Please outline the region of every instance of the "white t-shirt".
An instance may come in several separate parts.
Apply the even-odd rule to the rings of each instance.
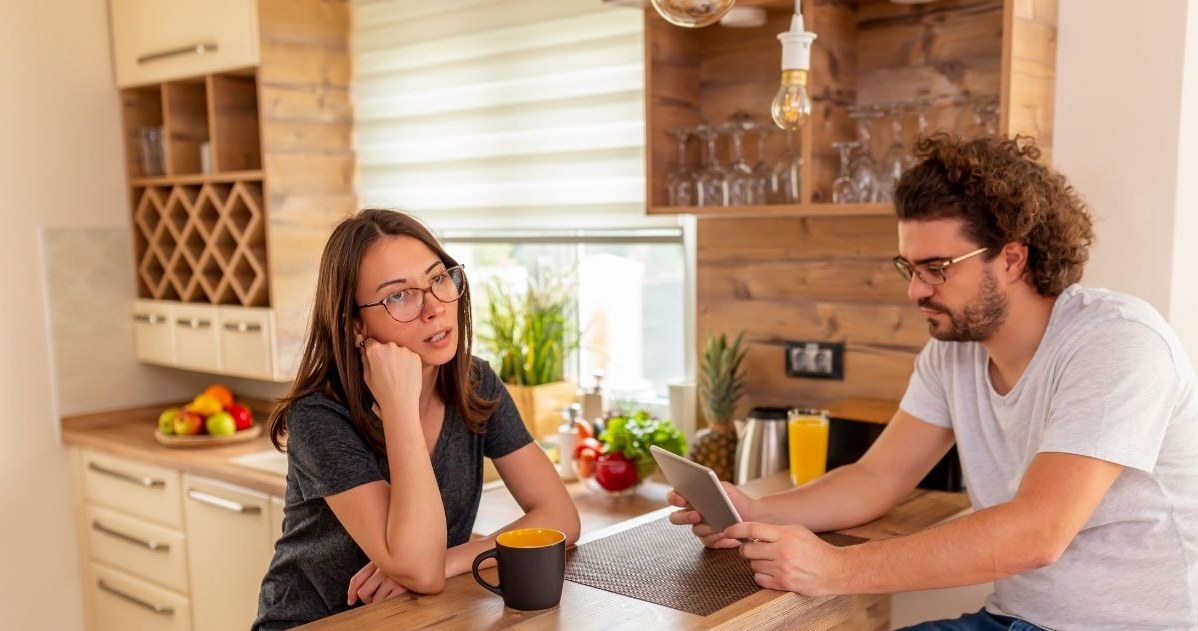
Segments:
[[[1172,329],[1148,303],[1126,295],[1072,285],[1058,298],[1042,341],[1026,371],[1006,396],[997,394],[989,381],[988,353],[980,344],[930,341],[920,354],[900,408],[921,420],[953,430],[970,499],[975,511],[1012,500],[1031,459],[1039,452],[1063,452],[1103,459],[1126,467],[1057,563],[997,581],[985,607],[993,613],[1018,617],[1051,629],[1198,629],[1198,399],[1194,369]]]

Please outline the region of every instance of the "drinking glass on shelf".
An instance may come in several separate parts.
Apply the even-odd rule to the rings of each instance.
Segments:
[[[929,124],[928,117],[929,111],[935,100],[932,96],[925,95],[918,98],[915,102],[915,106],[917,113],[917,139],[922,138],[926,133]],[[904,159],[904,163],[905,169],[909,169],[918,163],[913,151],[909,151]],[[911,148],[914,149],[914,142]]]
[[[725,170],[719,166],[716,151],[716,144],[718,137],[718,131],[713,127],[706,125],[700,125],[695,130],[696,135],[703,141],[703,165],[696,177],[698,192],[698,202],[701,207],[727,206],[727,191]]]
[[[850,157],[852,153],[860,144],[854,141],[832,142],[833,147],[839,151],[840,159],[840,170],[833,183],[832,196],[832,201],[837,204],[852,203],[859,201],[859,194],[856,185],[851,176],[850,167]]]
[[[873,108],[850,108],[849,117],[857,121],[858,127],[858,146],[853,153],[850,163],[850,172],[858,191],[859,197],[857,201],[862,202],[875,202],[880,201],[880,189],[878,181],[878,167],[870,152],[871,140],[871,121],[879,117],[881,112]]]
[[[162,127],[142,127],[137,130],[139,155],[141,164],[142,176],[154,176],[163,175],[165,170],[164,149],[164,131]]]
[[[903,173],[906,153],[905,146],[903,142],[902,119],[904,108],[901,103],[891,103],[888,108],[891,121],[891,142],[881,160],[878,182],[878,202],[892,202],[894,188]]]
[[[798,131],[783,131],[786,137],[787,149],[775,165],[773,178],[776,188],[776,199],[777,203],[795,204],[800,202],[802,157],[800,153]]]
[[[770,125],[750,123],[746,126],[749,131],[755,134],[756,140],[756,161],[752,167],[750,188],[753,204],[763,205],[770,202],[774,191],[773,169],[765,158],[765,144],[767,137],[777,128]]]
[[[975,122],[987,135],[992,136],[996,134],[999,120],[999,95],[984,95],[976,98],[973,104],[973,110],[975,117]]]
[[[725,124],[720,128],[727,134],[730,149],[729,154],[730,163],[725,172],[725,185],[727,193],[727,205],[732,206],[752,205],[758,203],[752,196],[752,167],[744,160],[743,151],[743,141],[745,130],[743,123],[734,121]]]
[[[666,181],[668,201],[668,206],[681,207],[697,206],[697,192],[694,171],[688,166],[686,156],[687,142],[692,134],[692,130],[688,128],[674,128],[666,131],[676,139],[677,152],[675,162],[671,164]]]

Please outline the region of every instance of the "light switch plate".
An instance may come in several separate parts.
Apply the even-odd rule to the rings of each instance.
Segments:
[[[791,377],[837,380],[844,380],[844,350],[845,346],[843,342],[811,341],[786,341],[785,346],[785,362],[786,374]]]

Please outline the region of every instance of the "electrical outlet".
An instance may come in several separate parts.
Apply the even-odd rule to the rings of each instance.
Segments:
[[[844,380],[844,342],[787,341],[785,345],[786,359],[786,374],[791,377],[839,380]]]

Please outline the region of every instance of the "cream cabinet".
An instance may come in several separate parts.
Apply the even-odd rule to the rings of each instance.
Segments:
[[[260,58],[257,1],[250,0],[110,0],[110,15],[116,82],[121,87],[135,86],[215,72],[257,66]]]
[[[87,590],[92,603],[92,615],[88,628],[94,631],[187,631],[192,629],[190,604],[186,597],[126,573],[110,568],[98,563],[92,563],[88,565],[87,579]]]
[[[134,302],[133,311],[135,349],[138,359],[151,363],[211,373],[273,381],[286,380],[286,376],[277,374],[275,361],[276,351],[274,312],[268,308],[185,303],[175,301],[138,299]]]
[[[224,483],[183,474],[184,500],[194,630],[199,631],[219,631],[248,628],[256,617],[259,589],[273,552],[273,533],[270,496]]]

